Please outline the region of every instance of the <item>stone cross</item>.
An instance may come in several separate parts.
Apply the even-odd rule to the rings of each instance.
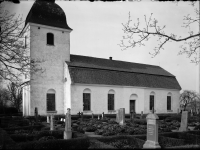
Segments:
[[[53,131],[54,129],[54,117],[55,116],[51,115],[50,124],[50,130]]]
[[[64,135],[64,139],[71,139],[72,137],[71,124],[71,119],[70,108],[68,108],[67,111],[65,118],[65,128]]]
[[[125,108],[120,108],[119,111],[119,125],[125,125]]]
[[[49,118],[49,116],[47,116],[47,123],[50,123]]]
[[[149,113],[151,114],[148,114],[146,118],[147,120],[147,140],[143,146],[143,148],[149,148],[147,149],[155,148],[153,149],[157,148],[161,148],[158,142],[158,121],[159,117],[155,114],[153,113]]]
[[[188,122],[188,111],[182,111],[181,121],[181,125],[180,126],[179,131],[187,131],[188,129],[187,130]]]
[[[102,119],[104,119],[104,111],[102,114]]]
[[[37,124],[38,122],[38,109],[39,108],[35,107],[35,120]]]

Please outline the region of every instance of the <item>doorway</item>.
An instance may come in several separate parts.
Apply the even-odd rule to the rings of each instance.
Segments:
[[[135,112],[135,100],[130,100],[130,112]]]

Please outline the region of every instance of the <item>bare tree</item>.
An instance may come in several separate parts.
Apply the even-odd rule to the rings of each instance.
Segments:
[[[138,46],[143,46],[146,44],[143,44],[153,37],[156,37],[158,42],[158,46],[155,47],[153,53],[149,53],[154,57],[161,52],[159,51],[163,49],[164,49],[164,45],[169,42],[185,42],[180,46],[181,50],[180,49],[179,54],[185,54],[190,58],[192,58],[191,62],[195,63],[199,63],[200,59],[198,55],[198,53],[200,46],[200,32],[199,30],[196,34],[190,29],[191,25],[194,25],[198,27],[200,26],[200,13],[199,8],[194,8],[194,10],[196,15],[193,19],[189,14],[186,17],[185,15],[183,19],[184,21],[183,26],[187,29],[189,29],[188,34],[188,36],[184,37],[179,36],[172,33],[170,34],[165,33],[165,30],[166,26],[159,26],[158,21],[157,19],[153,18],[153,12],[148,19],[146,15],[144,16],[145,26],[143,27],[141,26],[141,22],[138,18],[136,23],[132,23],[131,17],[129,12],[128,22],[126,24],[122,24],[123,26],[123,30],[125,35],[121,41],[121,44],[118,45],[124,50]],[[191,5],[193,7],[195,6],[195,2],[192,2]]]
[[[42,69],[38,67],[39,60],[36,60],[30,59],[30,48],[26,42],[26,38],[30,38],[28,37],[23,37],[21,34],[23,28],[24,22],[21,16],[17,16],[14,14],[10,14],[9,11],[5,10],[0,5],[0,58],[0,77],[4,79],[4,80],[8,80],[12,82],[21,82],[22,76],[27,75],[25,76],[30,76],[30,71],[35,72],[36,72]]]
[[[11,103],[11,105],[17,109],[19,113],[22,106],[22,88],[16,83],[12,83],[14,82],[10,83],[9,83],[8,87],[7,85],[9,95],[9,99],[8,99]]]
[[[200,95],[196,92],[188,90],[184,90],[184,91],[185,92],[181,93],[180,98],[180,103],[183,107],[184,111],[185,111],[187,106],[191,105],[192,108],[196,108],[194,110],[196,111],[197,102],[198,104],[200,101]]]

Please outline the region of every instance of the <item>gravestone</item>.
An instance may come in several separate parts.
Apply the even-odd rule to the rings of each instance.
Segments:
[[[179,114],[179,107],[177,110],[177,114]]]
[[[54,129],[54,117],[55,116],[51,115],[50,122],[50,130],[53,131]]]
[[[100,118],[98,113],[98,115],[98,121]]]
[[[133,111],[131,109],[130,116],[130,120],[133,121]]]
[[[161,148],[158,142],[158,121],[159,117],[155,114],[151,113],[149,114],[148,114],[146,118],[147,120],[147,140],[143,146],[143,148],[149,148],[147,149],[156,148]]]
[[[102,119],[104,119],[104,111],[102,114]]]
[[[94,119],[94,114],[92,112],[92,119]]]
[[[81,119],[83,122],[83,112],[81,112]]]
[[[71,139],[72,137],[71,123],[71,119],[70,108],[68,108],[67,111],[65,118],[65,128],[64,135],[64,139]]]
[[[60,121],[63,121],[63,118],[61,118]]]
[[[65,118],[64,117],[63,122],[65,122]]]
[[[181,125],[180,126],[179,131],[187,131],[188,129],[187,130],[188,124],[188,111],[182,111],[181,121]]]
[[[81,115],[81,114],[79,110],[79,112],[78,114],[80,119]]]
[[[125,125],[125,108],[120,108],[119,111],[119,125]]]
[[[38,122],[38,109],[39,108],[35,107],[35,120],[37,124]]]
[[[144,118],[143,117],[143,111],[141,111],[141,114],[140,119]]]
[[[47,115],[47,123],[50,123],[49,117],[51,117]]]
[[[193,116],[193,112],[191,108],[191,116]]]
[[[117,109],[116,112],[116,122],[119,123],[119,109]]]

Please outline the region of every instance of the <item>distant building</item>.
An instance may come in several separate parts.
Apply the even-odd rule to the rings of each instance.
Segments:
[[[40,65],[44,70],[44,72],[40,74],[37,73],[31,74],[30,86],[26,86],[23,90],[23,116],[34,115],[34,108],[37,107],[40,115],[55,114],[64,114],[67,112],[67,108],[71,108],[71,113],[76,115],[79,111],[85,114],[98,114],[103,112],[106,114],[116,114],[116,109],[125,108],[125,113],[130,113],[130,111],[134,111],[137,113],[149,113],[154,108],[157,113],[176,113],[179,106],[179,93],[181,88],[175,76],[158,66],[134,63],[114,60],[111,58],[107,59],[97,58],[86,56],[74,55],[70,54],[70,32],[73,30],[67,25],[66,18],[64,11],[55,2],[35,1],[26,19],[23,32],[24,36],[30,36],[28,43],[30,47],[30,54],[32,59],[37,59],[44,60]]]

